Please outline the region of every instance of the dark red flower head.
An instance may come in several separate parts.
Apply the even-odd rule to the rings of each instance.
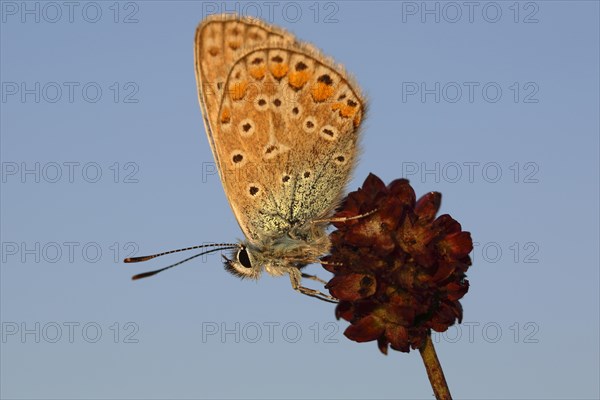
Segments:
[[[377,340],[381,351],[386,355],[389,343],[393,349],[405,352],[421,347],[431,329],[441,332],[462,319],[462,308],[458,300],[467,292],[469,286],[465,273],[471,263],[469,255],[472,249],[471,233],[462,231],[460,224],[448,215],[435,216],[441,204],[441,193],[431,192],[417,200],[413,189],[405,178],[396,180],[386,186],[376,175],[370,174],[360,189],[349,194],[334,218],[352,217],[378,210],[365,217],[334,223],[337,230],[331,233],[332,246],[330,255],[323,258],[323,266],[335,276],[326,284],[331,294],[340,300],[336,308],[336,317],[345,319],[351,323],[344,333],[350,339],[359,342]]]

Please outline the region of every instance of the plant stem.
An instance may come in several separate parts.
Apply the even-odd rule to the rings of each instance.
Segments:
[[[451,400],[452,398],[440,363],[431,339],[430,333],[426,338],[424,345],[419,350],[424,363],[431,384],[436,398],[438,400]]]

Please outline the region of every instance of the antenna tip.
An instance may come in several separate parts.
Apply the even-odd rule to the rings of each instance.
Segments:
[[[125,263],[133,263],[146,261],[152,259],[156,257],[157,256],[154,255],[150,256],[132,257],[125,258],[123,261]]]
[[[160,270],[151,271],[143,273],[142,273],[132,276],[132,280],[137,280],[148,277],[152,276],[162,271],[164,269],[160,269]]]

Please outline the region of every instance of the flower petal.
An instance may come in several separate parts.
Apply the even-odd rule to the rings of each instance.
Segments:
[[[387,339],[383,336],[382,336],[377,339],[378,345],[379,350],[385,355],[389,354],[388,353],[388,347],[389,343]]]
[[[376,339],[384,333],[385,327],[375,316],[370,315],[351,325],[345,330],[344,335],[350,339],[357,342],[368,342]]]
[[[455,232],[457,233],[450,234],[445,237],[438,243],[441,253],[447,257],[451,257],[453,259],[461,258],[467,256],[473,249],[473,243],[469,232]]]
[[[374,294],[376,289],[376,281],[373,276],[365,274],[350,273],[341,275],[335,276],[329,281],[326,287],[333,296],[341,300],[354,301],[368,297]]]
[[[404,179],[398,179],[391,182],[388,186],[391,195],[396,198],[400,199],[403,203],[411,207],[414,207],[416,200],[416,195],[408,180]]]
[[[335,312],[335,317],[339,320],[340,318],[344,319],[348,321],[352,321],[354,318],[354,308],[352,303],[347,301],[340,301],[336,307]]]
[[[386,191],[386,186],[384,182],[378,177],[374,174],[370,173],[364,182],[362,186],[362,190],[368,193],[376,193]]]
[[[419,217],[419,219],[423,222],[431,223],[435,218],[435,216],[439,210],[441,203],[442,194],[438,192],[430,192],[420,198],[417,202],[415,206],[415,212]]]
[[[432,226],[432,230],[433,228],[436,232],[443,233],[447,233],[445,234],[460,232],[461,230],[461,225],[448,214],[443,214],[433,221]]]
[[[409,338],[408,330],[402,326],[397,325],[395,326],[390,326],[386,327],[385,333],[385,337],[390,343],[391,347],[395,350],[409,353],[410,349]]]

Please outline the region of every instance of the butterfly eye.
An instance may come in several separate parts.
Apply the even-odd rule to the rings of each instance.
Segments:
[[[237,258],[239,263],[246,268],[252,268],[251,262],[247,251],[245,247],[243,247],[238,251]]]

